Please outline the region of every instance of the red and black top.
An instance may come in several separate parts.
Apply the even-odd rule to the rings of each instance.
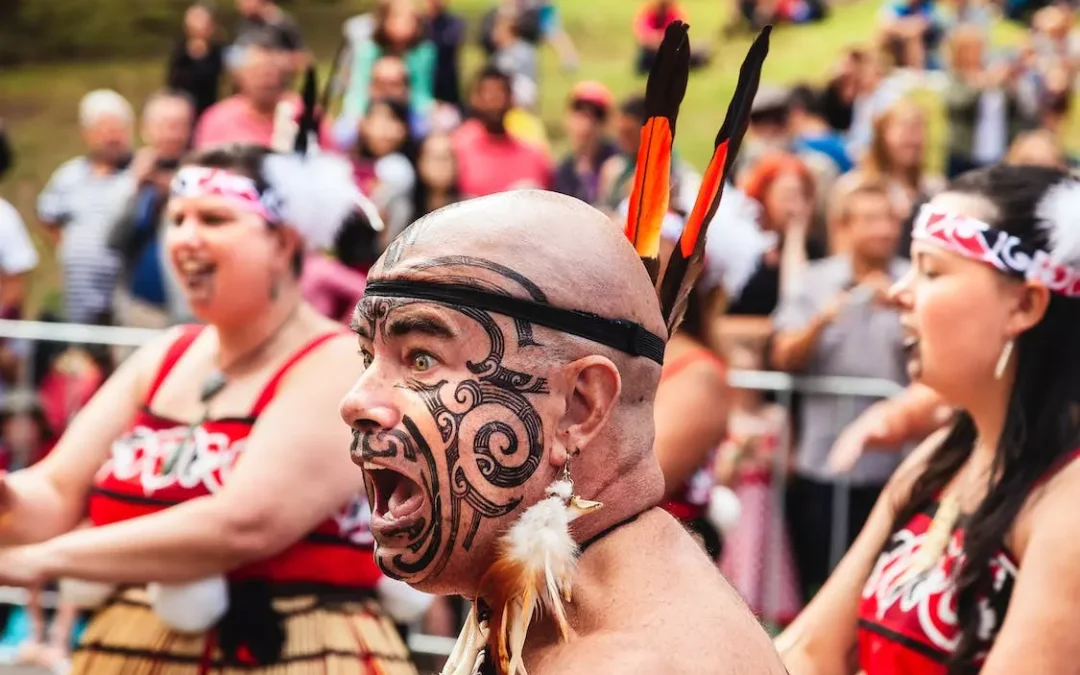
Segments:
[[[963,526],[956,528],[937,566],[925,574],[909,579],[906,574],[923,543],[937,507],[935,502],[913,517],[910,522],[894,534],[878,559],[864,587],[859,612],[859,664],[866,675],[946,675],[948,659],[958,645],[961,631],[957,623],[956,575],[963,560]],[[992,586],[990,592],[979,601],[980,649],[975,664],[982,665],[1004,620],[1018,572],[1019,563],[1009,550],[1002,548],[991,559]],[[1080,456],[1079,449],[1065,458],[1043,481],[1062,467]]]
[[[107,525],[156,512],[186,501],[214,494],[226,484],[231,470],[244,451],[247,437],[261,412],[273,399],[281,380],[298,361],[340,333],[334,332],[315,337],[290,357],[268,381],[248,416],[210,419],[196,427],[152,412],[154,396],[170,372],[201,331],[202,326],[188,326],[168,350],[148,392],[144,405],[127,432],[112,444],[111,457],[97,475],[89,503],[90,519],[95,526]],[[369,530],[370,509],[363,495],[359,495],[305,537],[270,559],[252,563],[228,573],[229,581],[259,580],[274,586],[293,586],[313,589],[370,591],[382,576],[372,557],[373,539]]]

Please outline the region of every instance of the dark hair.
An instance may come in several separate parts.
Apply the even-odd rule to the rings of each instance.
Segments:
[[[1036,484],[1080,443],[1080,426],[1073,410],[1080,399],[1080,359],[1075,358],[1075,345],[1080,343],[1080,300],[1054,293],[1041,321],[1015,339],[1016,378],[1009,396],[1005,420],[991,469],[992,482],[984,499],[965,524],[963,565],[957,573],[957,622],[962,634],[948,666],[950,675],[974,673],[979,669],[972,664],[980,649],[978,601],[993,589],[990,561],[1004,545],[1005,538]],[[1050,187],[1072,178],[1062,170],[1040,167],[1019,167],[1000,165],[962,175],[949,187],[950,192],[980,196],[994,205],[996,213],[990,224],[1019,238],[1025,244],[1047,250],[1050,244],[1045,225],[1035,215],[1040,200]],[[904,526],[945,487],[971,454],[978,433],[969,414],[959,413],[943,443],[934,452],[893,523],[895,531]]]
[[[708,300],[713,293],[702,293],[699,286],[695,286],[690,292],[684,317],[678,327],[678,332],[688,335],[699,342],[706,343],[709,318],[706,314],[709,306]]]
[[[608,113],[608,109],[597,103],[589,100],[579,99],[573,99],[570,105],[571,110],[584,113],[590,116],[598,123],[604,123],[607,119]]]
[[[489,63],[482,68],[477,74],[474,81],[474,89],[479,87],[483,82],[491,80],[496,80],[502,83],[506,90],[507,94],[512,96],[512,80],[511,76],[493,64]]]
[[[268,184],[262,175],[262,165],[266,157],[274,152],[268,148],[252,144],[235,143],[210,147],[190,153],[183,161],[182,165],[192,165],[225,170],[248,177],[254,181],[257,189],[261,192],[267,188]],[[303,269],[304,250],[300,248],[295,253],[291,263],[293,273],[299,277]]]
[[[788,110],[801,110],[810,115],[817,117],[823,116],[823,108],[822,97],[820,93],[808,85],[804,84],[796,85],[790,92],[788,99]]]
[[[638,119],[644,123],[646,116],[645,96],[635,95],[624,100],[619,107],[620,112],[624,115]]]
[[[419,144],[417,152],[416,175],[416,181],[413,193],[413,219],[415,220],[429,213],[428,207],[429,187],[425,182],[419,169],[420,160],[423,154],[423,150],[428,142],[435,135],[430,135]],[[461,197],[460,188],[456,179],[450,190],[449,198],[452,203],[459,201]],[[455,178],[458,172],[456,156],[454,157]]]
[[[370,102],[366,112],[365,117],[377,106],[384,106],[388,108],[394,118],[403,125],[406,131],[406,135],[401,147],[396,151],[405,156],[415,168],[417,154],[416,149],[416,143],[410,122],[411,112],[407,102],[389,98],[377,98]],[[358,147],[361,155],[365,157],[373,157],[365,141],[361,136]]]

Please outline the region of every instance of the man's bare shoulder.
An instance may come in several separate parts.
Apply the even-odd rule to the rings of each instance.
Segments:
[[[633,632],[595,634],[576,638],[558,648],[536,668],[529,668],[534,675],[568,675],[580,673],[618,673],[622,675],[787,675],[775,653],[762,654],[761,658],[749,659],[742,653],[739,658],[727,658],[706,652],[687,653],[679,644],[672,644],[657,632]],[[725,641],[717,638],[718,644]]]

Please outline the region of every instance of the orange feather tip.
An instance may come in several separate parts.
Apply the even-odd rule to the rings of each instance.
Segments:
[[[704,224],[708,223],[715,213],[722,193],[727,166],[728,144],[726,140],[717,147],[703,177],[702,184],[690,215],[687,220],[680,238],[680,251],[684,258],[688,258],[692,255],[699,242],[702,228]]]

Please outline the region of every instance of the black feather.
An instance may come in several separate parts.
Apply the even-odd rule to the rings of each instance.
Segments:
[[[687,88],[691,57],[688,36],[688,24],[678,21],[674,21],[666,27],[665,34],[647,81],[645,100],[645,117],[668,117],[674,136],[676,117]]]

